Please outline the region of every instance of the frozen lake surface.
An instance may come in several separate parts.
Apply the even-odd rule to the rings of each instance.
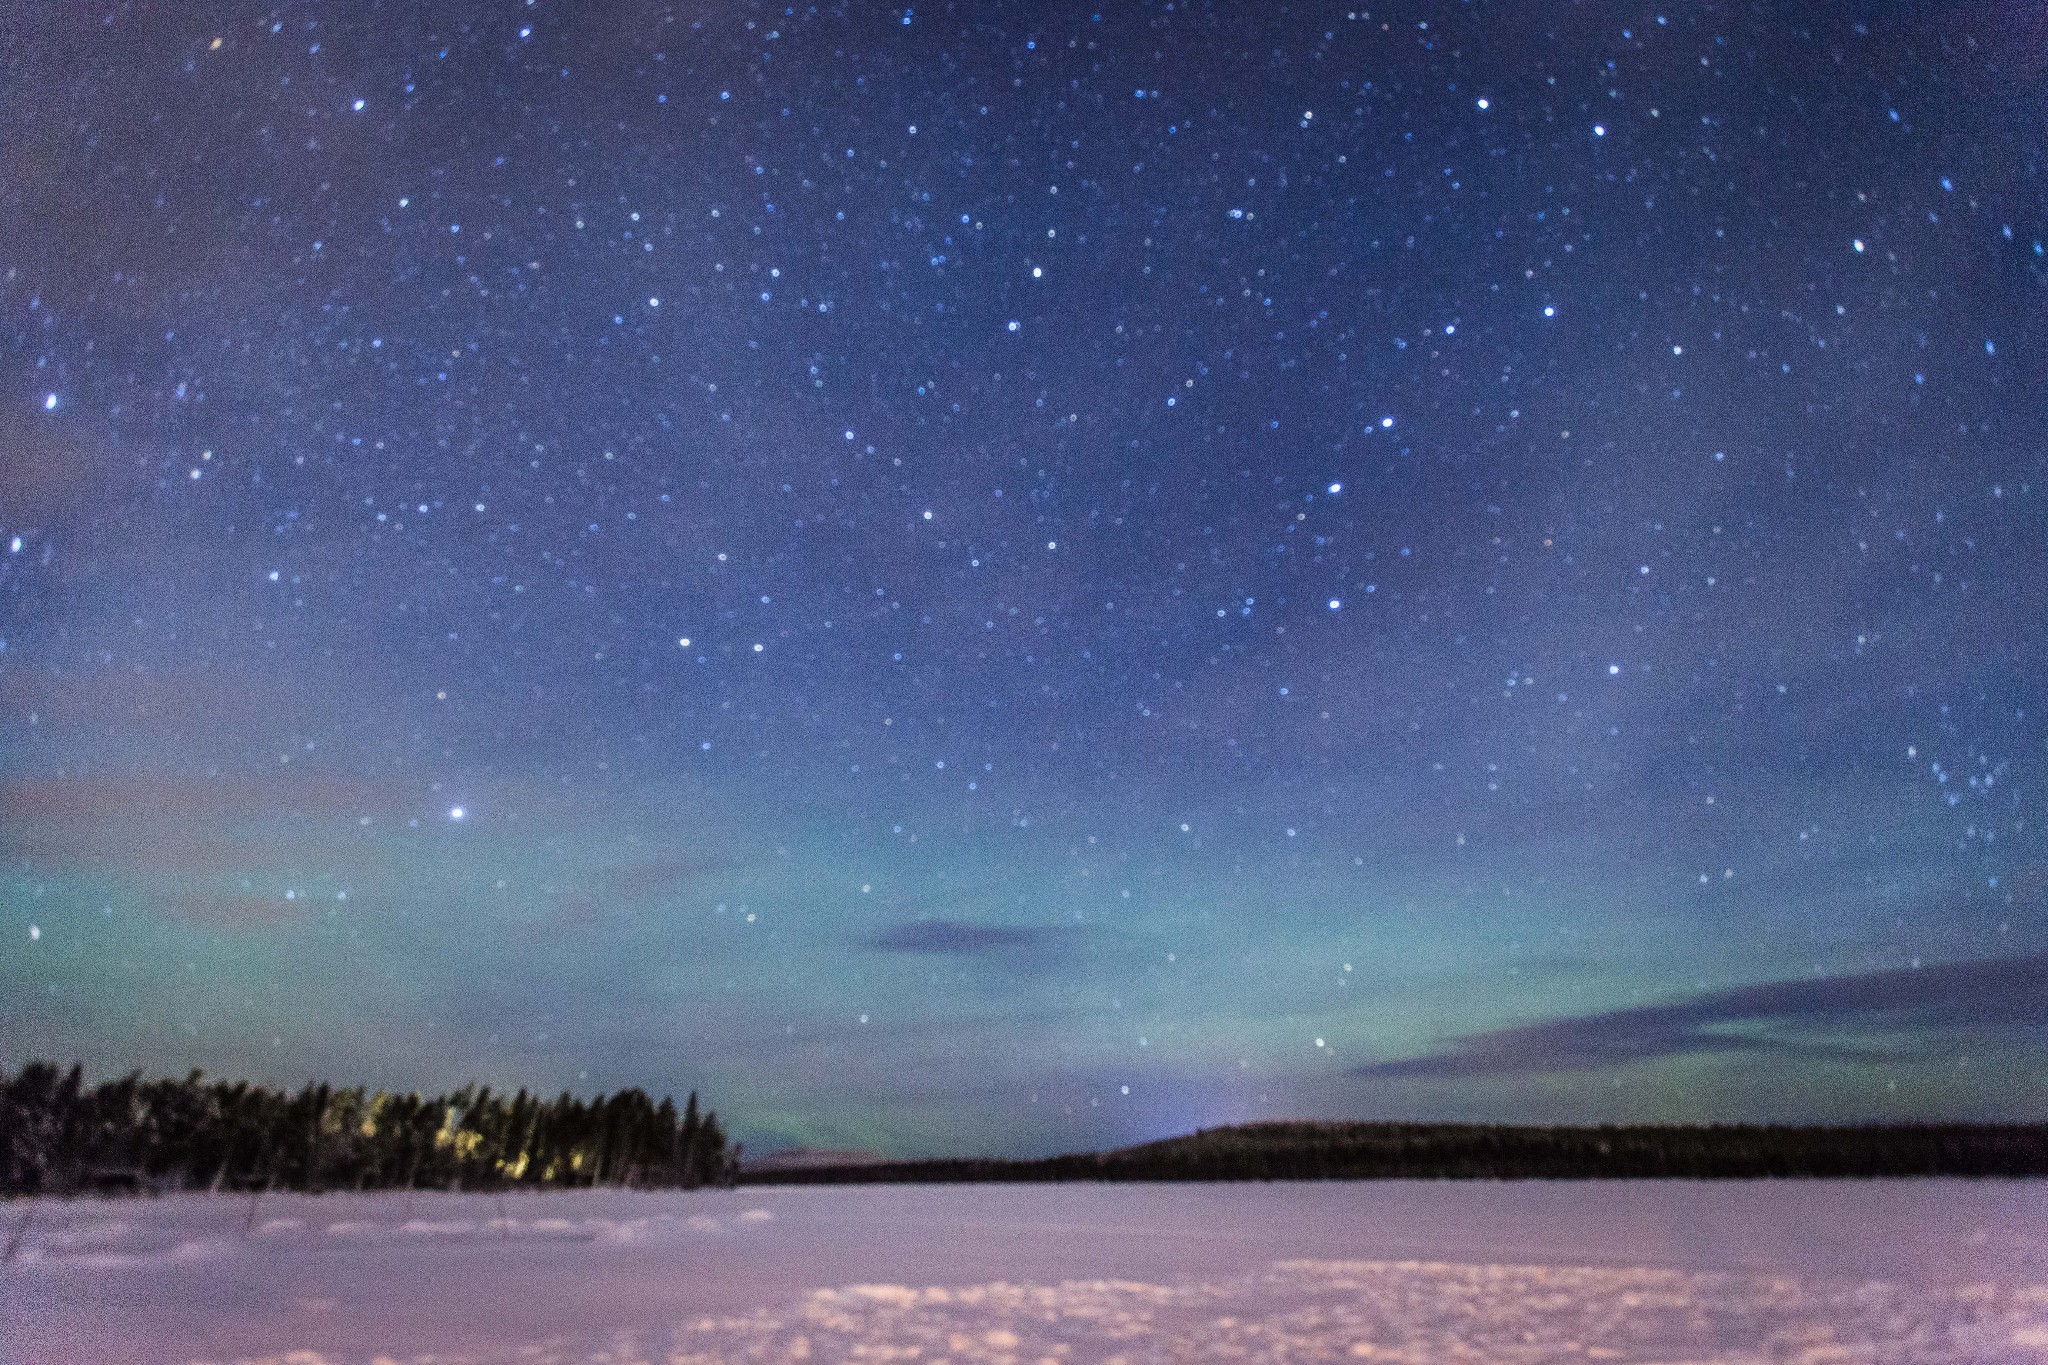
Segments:
[[[267,1195],[0,1204],[0,1241],[30,1220],[0,1279],[0,1360],[12,1365],[90,1365],[94,1362],[533,1362],[896,1362],[900,1365],[1135,1365],[1167,1361],[1263,1362],[2025,1362],[2048,1365],[2048,1182],[1364,1183],[756,1188],[682,1193]]]

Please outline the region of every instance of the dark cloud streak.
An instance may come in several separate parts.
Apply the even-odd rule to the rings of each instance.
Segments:
[[[975,956],[1042,947],[1046,941],[1045,931],[1015,927],[978,925],[960,921],[939,919],[916,921],[892,926],[874,935],[868,945],[880,951],[960,956]]]
[[[1879,1025],[1932,1031],[2048,1027],[2048,955],[1879,971],[1811,980],[1779,981],[1707,993],[1685,1001],[1624,1009],[1468,1035],[1443,1052],[1356,1067],[1352,1074],[1364,1077],[1441,1079],[1508,1076],[1593,1069],[1700,1054],[1750,1052],[1816,1058],[1828,1056],[1870,1058],[1880,1054],[1848,1045],[1773,1034],[1767,1030],[1842,1031]],[[1725,1031],[1745,1027],[1767,1031]]]

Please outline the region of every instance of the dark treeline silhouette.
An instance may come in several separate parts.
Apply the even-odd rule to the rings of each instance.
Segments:
[[[362,1190],[399,1188],[486,1189],[593,1186],[686,1187],[731,1182],[737,1149],[730,1153],[715,1112],[700,1113],[694,1091],[680,1114],[667,1097],[657,1103],[637,1088],[583,1100],[565,1092],[555,1099],[469,1087],[431,1098],[314,1084],[294,1093],[238,1082],[209,1081],[197,1070],[183,1080],[142,1080],[139,1073],[88,1087],[78,1066],[65,1073],[49,1063],[31,1063],[11,1078],[0,1072],[0,1194],[127,1192],[184,1189]]]
[[[1098,1180],[1114,1181],[1430,1178],[1500,1179],[2031,1176],[2048,1175],[2048,1125],[1903,1125],[1856,1127],[1803,1127],[1750,1125],[1553,1127],[1460,1124],[1275,1122],[1218,1129],[1107,1152],[1025,1160],[953,1159],[752,1171],[740,1170],[739,1181],[752,1184]]]

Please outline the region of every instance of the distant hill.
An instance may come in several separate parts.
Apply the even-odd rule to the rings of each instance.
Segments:
[[[1513,1179],[1987,1176],[2048,1176],[2048,1125],[1906,1125],[1827,1127],[1745,1125],[1556,1127],[1417,1123],[1271,1122],[1221,1128],[1115,1150],[1030,1160],[949,1159],[905,1162],[827,1163],[767,1170],[750,1162],[739,1174],[741,1183],[809,1183],[1099,1180],[1126,1181],[1321,1179]]]
[[[882,1154],[861,1150],[812,1148],[799,1147],[746,1158],[745,1169],[755,1172],[772,1172],[802,1170],[856,1168],[890,1164],[892,1160]]]

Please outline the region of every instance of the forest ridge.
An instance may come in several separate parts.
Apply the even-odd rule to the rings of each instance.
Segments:
[[[2048,1124],[1902,1124],[1853,1127],[1714,1125],[1531,1126],[1400,1122],[1269,1122],[1211,1130],[1110,1151],[1018,1160],[968,1158],[904,1161],[872,1158],[744,1169],[715,1112],[701,1111],[694,1090],[681,1108],[634,1088],[584,1099],[469,1086],[435,1097],[315,1084],[290,1092],[203,1076],[145,1081],[136,1073],[88,1087],[81,1069],[36,1062],[0,1080],[0,1195],[158,1192],[176,1190],[490,1190],[619,1186],[650,1189],[755,1184],[1331,1179],[1722,1178],[1924,1176],[2022,1177],[2048,1175]]]

